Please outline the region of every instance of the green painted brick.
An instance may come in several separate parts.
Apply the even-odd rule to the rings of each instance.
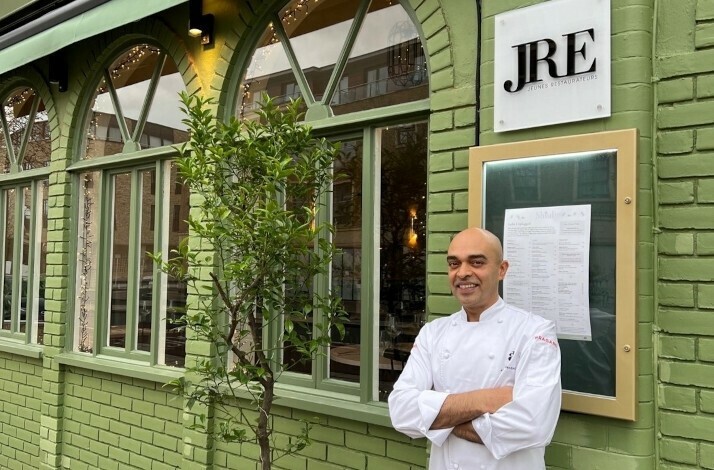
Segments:
[[[659,263],[659,274],[661,279],[674,280],[711,281],[711,272],[714,272],[714,260],[705,258],[678,259],[676,258],[660,258]]]
[[[545,448],[545,462],[548,468],[571,468],[572,447],[554,442]]]
[[[446,252],[451,241],[451,234],[439,233],[429,233],[427,237],[429,242],[427,242],[430,252]]]
[[[454,214],[432,214],[428,216],[427,224],[433,228],[438,227],[440,231],[458,232],[467,227],[467,213],[456,213]]]
[[[690,255],[694,253],[694,235],[690,233],[661,233],[658,238],[658,249],[660,254],[677,255]],[[711,237],[712,249],[714,254],[714,237]]]
[[[424,465],[426,462],[426,453],[424,449],[416,448],[413,446],[408,444],[391,441],[387,441],[387,457],[400,461],[406,462],[419,465]]]
[[[441,90],[431,94],[431,102],[432,110],[437,111],[468,106],[476,104],[476,95],[475,88],[471,87],[467,88],[463,87],[459,88],[446,90]],[[442,71],[441,75],[446,71]]]
[[[710,362],[714,362],[714,339],[708,338],[698,338],[698,359],[702,361]]]
[[[657,76],[664,78],[711,72],[711,64],[714,63],[714,51],[710,50],[702,50],[693,52],[675,55],[664,58],[662,57],[657,58],[655,67]]]
[[[696,11],[696,20],[707,20],[714,19],[714,1],[710,0],[697,0]]]
[[[475,129],[470,128],[434,133],[432,133],[429,140],[429,148],[432,152],[470,147],[475,144]]]
[[[331,463],[314,460],[308,460],[307,465],[307,470],[344,470],[344,467]]]
[[[698,180],[697,189],[697,202],[702,203],[710,203],[714,202],[714,179],[709,178]]]
[[[695,196],[694,183],[691,181],[686,181],[682,182],[663,182],[658,185],[660,199],[658,200],[662,204],[681,204],[694,202],[694,194]]]
[[[463,150],[458,150],[454,152],[454,168],[458,169],[465,168],[469,168],[469,152],[468,148]]]
[[[690,337],[668,336],[661,336],[659,339],[660,347],[659,352],[661,357],[688,360],[694,360],[696,355],[695,352],[695,339]]]
[[[669,306],[690,307],[694,307],[694,286],[691,284],[681,284],[659,284],[659,300],[661,305]]]
[[[445,48],[440,51],[435,53],[431,55],[429,63],[432,73],[437,72],[451,66],[453,62],[453,59],[451,53],[451,49]]]
[[[366,457],[364,453],[337,446],[329,446],[327,452],[327,460],[332,463],[339,465],[343,468],[366,470]]]
[[[690,412],[695,412],[697,408],[696,390],[691,388],[662,384],[658,386],[658,395],[660,406],[665,409],[676,411]]]
[[[454,123],[455,127],[471,127],[475,126],[476,120],[476,110],[472,107],[465,108],[461,108],[454,111]]]
[[[663,434],[669,436],[710,441],[714,438],[711,432],[714,425],[714,418],[710,417],[688,414],[677,414],[669,412],[664,412],[660,414],[660,429]]]
[[[710,255],[714,254],[714,233],[696,233],[696,253],[699,255]]]
[[[429,122],[429,127],[430,131],[440,131],[452,129],[454,125],[453,112],[449,110],[445,111],[437,112],[431,114]]]
[[[453,210],[452,195],[449,193],[438,193],[429,195],[428,200],[428,205],[430,209],[430,212],[449,212]]]
[[[659,103],[668,103],[693,99],[694,95],[694,80],[690,77],[678,79],[661,81],[657,85],[657,96]]]
[[[467,211],[469,207],[469,197],[468,192],[461,192],[453,195],[454,203],[454,210],[459,211]]]
[[[453,152],[441,152],[439,153],[432,153],[429,159],[429,172],[449,171],[454,168],[453,159]]]
[[[678,104],[668,107],[662,107],[659,112],[658,117],[660,128],[673,128],[714,123],[714,102],[705,101],[703,102],[695,102],[683,104]]]
[[[382,439],[352,432],[346,432],[345,437],[345,445],[349,448],[377,455],[385,455],[386,449],[386,442]]]
[[[714,128],[704,128],[696,130],[696,148],[699,150],[710,150],[714,149]]]
[[[661,381],[679,385],[701,386],[703,387],[714,388],[714,365],[710,364],[701,364],[664,361],[660,361],[659,367]]]
[[[678,439],[666,438],[660,439],[660,454],[661,458],[674,462],[689,464],[697,464],[697,443],[695,442]]]
[[[367,468],[371,470],[372,469],[399,470],[410,470],[409,464],[399,462],[386,458],[378,456],[372,455],[367,455]]]
[[[657,140],[658,152],[662,154],[668,154],[687,153],[692,151],[694,147],[694,130],[679,130],[677,131],[671,131],[659,132]]]
[[[708,312],[676,311],[678,310],[662,310],[659,315],[659,320],[658,325],[663,331],[680,334],[693,334],[714,336],[714,317]]]
[[[432,91],[435,92],[447,90],[453,87],[454,83],[454,72],[452,67],[449,67],[431,74],[430,79],[430,86]],[[449,107],[440,96],[440,100],[435,103],[432,97],[432,109],[444,109]],[[465,104],[460,102],[456,104]]]
[[[698,307],[703,308],[714,308],[714,285],[708,284],[699,284],[697,287],[698,299]]]
[[[462,191],[468,188],[468,171],[463,170],[461,171],[454,171],[447,173],[443,173],[433,174],[429,176],[429,189],[431,193],[435,193],[449,191],[455,191],[459,190]]]
[[[579,447],[574,447],[572,456],[573,462],[577,462],[577,470],[584,470],[621,469],[636,470],[652,470],[654,467],[654,456],[635,456]]]
[[[707,23],[697,24],[695,28],[695,48],[703,48],[708,47],[714,45],[714,25]]]

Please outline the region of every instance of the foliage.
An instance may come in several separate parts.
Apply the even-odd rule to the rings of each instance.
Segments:
[[[299,123],[299,100],[280,108],[267,98],[258,113],[259,120],[220,122],[213,115],[210,100],[184,94],[182,98],[191,140],[181,148],[177,163],[179,175],[191,191],[193,208],[189,223],[192,241],[185,240],[169,261],[162,261],[161,253],[153,255],[164,271],[174,278],[186,281],[204,302],[189,308],[183,322],[195,339],[206,341],[211,345],[211,353],[188,365],[185,377],[172,383],[186,398],[198,417],[194,426],[225,441],[257,441],[261,449],[262,470],[270,469],[273,459],[299,450],[309,444],[307,430],[284,446],[277,445],[272,432],[271,409],[275,398],[274,387],[280,373],[301,361],[312,360],[326,348],[333,333],[343,334],[341,319],[344,314],[338,298],[312,288],[315,276],[327,274],[335,249],[330,240],[334,231],[325,210],[325,196],[332,183],[331,168],[337,149],[333,143],[312,137],[308,127]],[[296,360],[283,365],[282,354],[287,348]],[[259,411],[256,416],[239,399],[248,397],[250,408]],[[215,410],[217,427],[205,410]],[[270,330],[278,341],[266,342]]]

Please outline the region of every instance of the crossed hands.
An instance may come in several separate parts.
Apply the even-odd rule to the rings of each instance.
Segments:
[[[475,431],[471,421],[486,413],[494,413],[503,406],[512,401],[513,397],[513,388],[509,386],[489,389],[483,389],[448,395],[437,417],[432,424],[431,429],[441,429],[453,427],[453,432],[456,436],[473,442],[482,443],[481,439]]]

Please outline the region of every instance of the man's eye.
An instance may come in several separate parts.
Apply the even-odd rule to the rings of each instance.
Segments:
[[[448,264],[448,266],[454,268],[452,267],[456,267],[458,266],[458,262],[453,261],[449,261]]]

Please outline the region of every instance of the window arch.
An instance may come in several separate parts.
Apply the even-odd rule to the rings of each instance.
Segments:
[[[332,191],[325,203],[336,229],[333,240],[340,249],[329,276],[315,284],[314,289],[330,289],[342,298],[349,317],[344,338],[335,337],[327,355],[307,363],[296,361],[286,349],[283,360],[289,372],[283,375],[283,381],[361,396],[362,401],[385,400],[409,354],[410,346],[426,318],[425,293],[426,262],[425,239],[429,76],[425,54],[417,28],[403,5],[389,0],[294,0],[273,14],[243,72],[235,112],[240,119],[257,119],[256,111],[265,94],[279,104],[300,97],[304,100],[305,118],[318,132],[341,143],[341,150],[334,164],[335,178]],[[315,321],[293,323],[308,336]]]
[[[181,121],[179,94],[186,87],[176,64],[164,49],[151,43],[138,43],[126,47],[103,65],[97,76],[85,123],[85,140],[77,157],[85,161],[77,172],[78,198],[77,255],[73,349],[78,352],[143,361],[150,365],[183,366],[185,354],[185,335],[177,322],[186,309],[186,285],[160,272],[147,253],[170,253],[188,233],[189,192],[177,179],[177,171],[172,159],[177,155],[173,145],[188,140],[188,130]]]
[[[271,22],[262,35],[243,76],[242,91],[239,97],[239,117],[252,118],[264,92],[279,103],[301,96],[306,104],[306,121],[424,99],[428,97],[428,78],[425,53],[416,27],[402,5],[389,0],[322,0],[316,1],[294,0],[272,17]]]
[[[50,125],[45,103],[36,89],[28,85],[20,85],[11,89],[2,101],[0,109],[0,195],[0,263],[3,268],[3,281],[0,287],[2,302],[0,306],[0,336],[30,343],[42,343],[44,328],[44,300],[47,248],[48,176],[51,151]]]

